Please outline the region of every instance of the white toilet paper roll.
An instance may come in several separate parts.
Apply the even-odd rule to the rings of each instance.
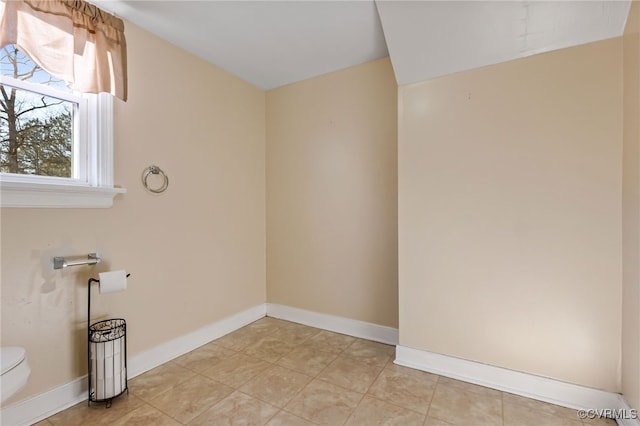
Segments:
[[[99,273],[100,287],[100,294],[107,293],[117,292],[126,290],[127,286],[127,274],[125,270],[121,270]]]

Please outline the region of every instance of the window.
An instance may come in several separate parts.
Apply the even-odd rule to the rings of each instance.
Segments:
[[[33,62],[14,45],[8,45],[0,50],[0,183],[2,192],[1,201],[3,207],[110,207],[114,196],[125,191],[113,187],[112,167],[112,96],[108,94],[89,94],[74,92],[64,80],[53,77]]]

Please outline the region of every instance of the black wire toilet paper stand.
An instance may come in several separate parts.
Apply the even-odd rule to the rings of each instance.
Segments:
[[[88,304],[87,317],[88,333],[87,337],[88,393],[88,406],[93,402],[106,402],[106,408],[110,408],[113,399],[128,391],[127,353],[126,328],[126,321],[120,317],[101,321],[91,324],[91,283],[100,283],[99,279],[89,278],[87,285],[88,291]],[[107,371],[111,371],[111,389],[107,388]],[[111,353],[111,366],[106,362],[109,346]],[[102,363],[100,364],[98,354],[102,350]],[[92,347],[94,354],[95,362],[92,362]],[[104,382],[100,385],[100,372]],[[117,384],[115,374],[119,375]],[[117,345],[120,351],[114,350]],[[120,355],[120,358],[116,358],[116,354]],[[126,277],[131,276],[127,273]]]

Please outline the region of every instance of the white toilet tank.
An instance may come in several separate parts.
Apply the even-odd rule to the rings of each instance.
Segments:
[[[12,396],[26,385],[30,373],[30,369],[26,357],[26,352],[23,348],[17,347],[0,347],[0,354],[1,373],[0,378],[0,402],[3,402]]]

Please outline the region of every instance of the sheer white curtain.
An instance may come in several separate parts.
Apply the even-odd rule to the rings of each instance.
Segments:
[[[0,48],[13,43],[48,73],[70,82],[75,90],[90,93],[107,92],[123,100],[127,99],[127,75],[126,42],[124,34],[124,24],[122,20],[82,0],[1,0],[0,5]]]

